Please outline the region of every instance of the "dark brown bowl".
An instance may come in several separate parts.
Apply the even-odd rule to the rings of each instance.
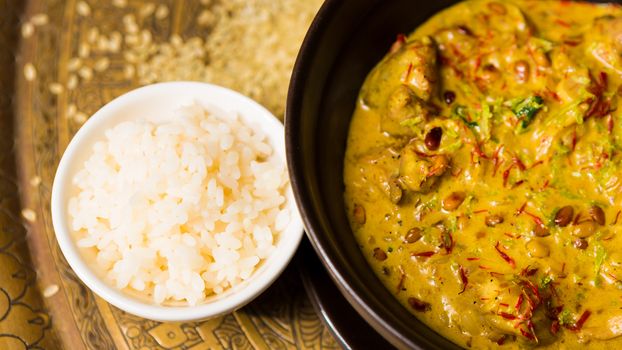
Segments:
[[[456,2],[451,0],[327,0],[312,24],[298,56],[289,89],[285,120],[287,155],[293,189],[312,245],[342,293],[358,313],[376,330],[398,348],[452,349],[458,347],[422,323],[397,301],[375,276],[362,255],[350,229],[344,207],[343,163],[348,129],[358,92],[366,75],[385,54],[398,33],[408,33],[438,11]]]

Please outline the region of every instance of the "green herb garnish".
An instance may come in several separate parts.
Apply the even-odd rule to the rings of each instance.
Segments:
[[[559,324],[563,326],[566,325],[570,325],[574,324],[574,318],[571,312],[568,309],[564,309],[559,313],[558,318]]]
[[[548,275],[547,276],[543,276],[540,280],[539,287],[540,285],[540,289],[546,289],[553,281],[553,280],[552,276]]]
[[[599,273],[604,262],[607,256],[607,252],[604,247],[604,246],[599,242],[595,244],[594,249],[595,260],[594,261],[594,269],[595,275]]]
[[[470,127],[474,127],[478,126],[478,123],[474,121],[469,121],[468,118],[468,108],[462,105],[456,105],[453,109],[451,115],[452,118],[462,120],[466,125]]]
[[[544,106],[542,97],[535,95],[537,96],[531,96],[521,100],[517,100],[513,101],[512,106],[512,110],[515,115],[520,119],[521,123],[520,122],[521,129],[525,130],[533,120],[538,111]]]

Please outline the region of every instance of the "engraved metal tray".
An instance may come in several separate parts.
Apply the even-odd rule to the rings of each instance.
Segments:
[[[0,0],[0,349],[269,349],[330,349],[339,347],[316,315],[305,294],[294,263],[269,290],[247,307],[226,316],[202,322],[161,323],[138,318],[117,309],[96,296],[79,281],[64,259],[55,240],[49,209],[52,181],[63,150],[85,118],[111,99],[133,88],[151,82],[176,79],[204,80],[231,87],[251,96],[282,117],[289,75],[298,47],[321,0],[161,0],[157,1],[129,0]],[[197,62],[185,56],[189,69],[156,75],[143,68],[149,59],[127,55],[126,40],[135,31],[150,31],[152,43],[161,43],[200,37],[206,50]],[[123,40],[119,48],[110,45],[119,32]],[[109,42],[100,44],[94,28]],[[126,23],[128,13],[136,18],[135,25]],[[77,68],[75,58],[81,58],[83,68]],[[147,44],[145,50],[158,50]],[[140,52],[140,47],[135,45],[134,52]]]

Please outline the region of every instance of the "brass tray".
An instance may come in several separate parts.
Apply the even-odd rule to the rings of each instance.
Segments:
[[[249,349],[278,349],[295,348],[331,349],[339,347],[312,309],[295,268],[290,267],[270,289],[247,307],[226,316],[202,322],[162,323],[146,320],[124,313],[97,297],[79,281],[64,259],[55,240],[49,209],[52,182],[59,159],[71,137],[88,116],[109,100],[137,86],[164,80],[203,80],[231,87],[256,99],[282,118],[289,75],[298,47],[321,0],[87,0],[0,0],[0,349]]]

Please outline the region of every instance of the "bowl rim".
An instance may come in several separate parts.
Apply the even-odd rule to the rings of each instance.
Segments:
[[[304,223],[306,235],[332,280],[336,285],[341,293],[356,311],[379,333],[393,345],[399,348],[421,349],[421,342],[425,342],[424,338],[412,339],[404,335],[410,329],[405,323],[387,321],[390,315],[383,310],[379,311],[374,309],[370,305],[369,296],[358,290],[351,280],[357,279],[338,259],[331,256],[326,247],[329,243],[322,233],[322,226],[312,206],[313,199],[305,183],[304,167],[299,162],[301,151],[298,145],[299,116],[301,112],[305,94],[303,88],[309,78],[309,71],[321,38],[329,24],[336,15],[338,7],[343,5],[343,1],[337,0],[325,0],[319,11],[316,15],[303,41],[294,66],[289,86],[285,114],[285,136],[287,159],[291,183],[294,190],[294,195]],[[366,2],[377,4],[383,0],[371,0]]]
[[[213,301],[208,297],[207,301],[193,306],[189,305],[175,306],[154,304],[144,301],[118,289],[102,279],[84,259],[72,236],[65,201],[67,191],[71,186],[72,173],[70,167],[80,151],[96,142],[88,137],[102,135],[107,128],[102,128],[120,109],[134,105],[156,95],[165,99],[181,91],[197,99],[212,95],[227,99],[253,113],[253,124],[264,132],[282,162],[286,162],[283,134],[284,126],[272,113],[255,101],[233,90],[209,83],[182,81],[175,81],[148,85],[130,91],[105,104],[77,131],[65,150],[56,171],[52,189],[51,204],[52,220],[56,239],[67,261],[80,280],[96,294],[111,304],[129,313],[152,320],[177,322],[206,319],[216,317],[238,309],[250,302],[270,286],[283,271],[294,255],[303,236],[303,224],[294,201],[290,183],[286,194],[291,215],[289,225],[281,234],[272,253],[249,278],[220,295],[213,296]],[[125,120],[142,117],[133,115]],[[217,103],[209,102],[217,108],[221,107]],[[233,109],[239,115],[243,114],[239,109]],[[242,120],[249,118],[241,115]],[[179,106],[184,104],[178,101]]]

